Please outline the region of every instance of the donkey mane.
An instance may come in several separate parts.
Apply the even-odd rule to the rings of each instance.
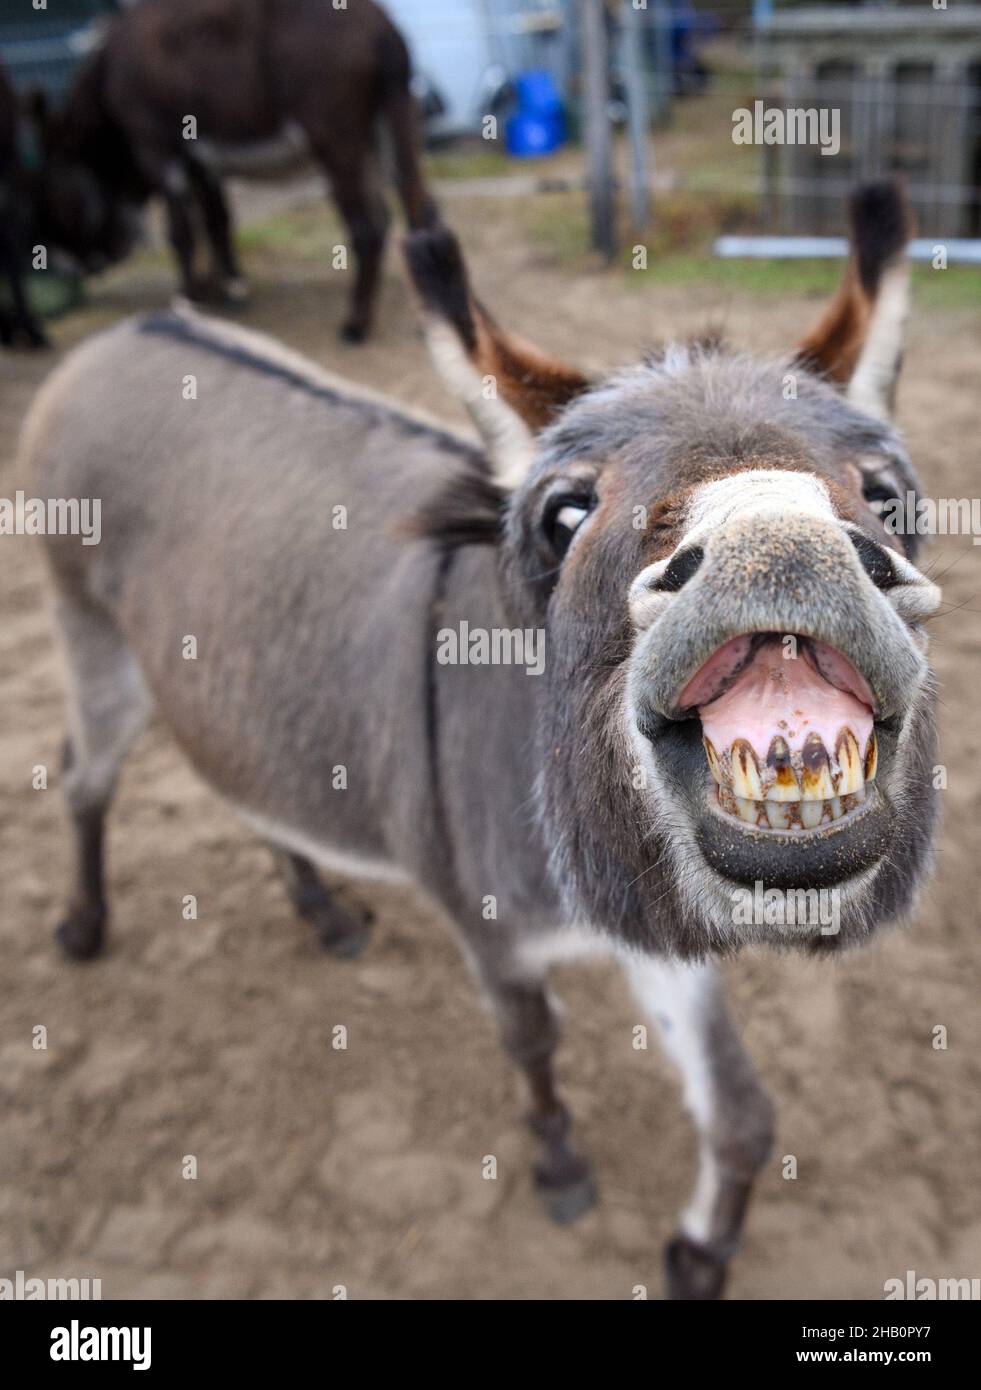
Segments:
[[[496,545],[501,536],[508,492],[491,477],[485,457],[480,456],[477,463],[456,475],[439,490],[432,500],[423,505],[405,525],[404,534],[430,540],[447,550],[472,545]]]
[[[195,316],[175,311],[159,311],[145,316],[139,321],[138,332],[170,337],[221,357],[240,366],[274,378],[331,406],[349,407],[361,413],[370,423],[393,423],[409,434],[426,438],[439,448],[467,460],[474,468],[482,458],[479,450],[461,437],[441,429],[437,425],[365,396],[337,388],[315,377],[307,367],[294,366],[284,353],[281,358],[265,355],[238,341],[219,337],[197,322]]]

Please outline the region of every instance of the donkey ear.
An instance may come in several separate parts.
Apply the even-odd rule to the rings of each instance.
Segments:
[[[514,487],[525,474],[534,452],[534,433],[549,423],[559,409],[589,386],[587,377],[501,329],[473,295],[459,243],[450,229],[439,223],[433,227],[412,232],[403,243],[408,269],[422,307],[424,332],[435,366],[450,388],[466,405],[488,449],[496,481],[504,487]]]
[[[885,419],[892,414],[903,347],[903,336],[909,301],[909,267],[906,250],[913,226],[904,186],[897,180],[859,186],[850,199],[851,254],[843,281],[827,312],[798,348],[797,361],[845,387],[846,397],[862,410]]]

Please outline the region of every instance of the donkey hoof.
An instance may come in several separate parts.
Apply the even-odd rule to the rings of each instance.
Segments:
[[[55,938],[66,958],[77,961],[89,960],[100,954],[104,943],[104,914],[81,911],[70,914],[55,930]]]
[[[339,331],[339,336],[341,341],[351,345],[363,344],[368,335],[367,326],[355,320],[349,320],[344,323]]]
[[[587,1172],[584,1176],[560,1187],[547,1185],[539,1180],[537,1184],[539,1194],[544,1204],[547,1215],[555,1223],[562,1226],[571,1224],[591,1210],[598,1203],[598,1191],[592,1176]]]
[[[705,1246],[684,1235],[679,1235],[671,1240],[665,1250],[665,1268],[667,1287],[667,1297],[671,1300],[715,1300],[721,1297],[727,1277],[727,1261]]]
[[[192,305],[205,305],[214,301],[216,296],[214,283],[206,278],[197,278],[184,283],[181,288],[180,298]]]

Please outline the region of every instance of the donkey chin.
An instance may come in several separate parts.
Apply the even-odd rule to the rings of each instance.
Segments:
[[[723,950],[753,941],[827,951],[860,941],[877,925],[908,913],[929,858],[938,801],[930,777],[936,754],[935,696],[922,633],[905,620],[933,599],[933,587],[910,563],[837,520],[754,508],[641,572],[631,590],[637,637],[627,666],[626,717],[630,741],[647,774],[652,818],[667,827],[660,839],[686,913],[698,922],[710,947]],[[774,573],[792,552],[796,582],[783,589],[757,585],[756,575]],[[760,488],[761,474],[747,481],[747,492]],[[749,894],[755,894],[755,912],[744,910]]]

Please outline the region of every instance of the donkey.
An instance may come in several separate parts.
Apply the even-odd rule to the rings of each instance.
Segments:
[[[297,128],[331,181],[334,196],[350,235],[357,266],[349,313],[340,332],[345,340],[358,343],[369,333],[389,215],[373,184],[372,169],[376,127],[382,120],[389,131],[399,192],[410,227],[425,227],[435,215],[419,169],[415,107],[411,96],[409,55],[403,38],[383,10],[370,0],[352,0],[341,8],[326,0],[144,0],[108,23],[104,41],[82,69],[60,114],[46,122],[47,174],[45,188],[52,240],[95,268],[125,255],[132,243],[140,208],[152,194],[163,197],[184,293],[192,300],[219,296],[236,303],[247,296],[234,248],[231,221],[219,174],[223,158],[248,165],[249,153],[269,155],[270,142]],[[195,272],[195,216],[202,217],[215,264],[211,281]]]
[[[614,953],[678,1065],[701,1144],[696,1192],[665,1255],[671,1297],[719,1296],[756,1176],[772,1149],[773,1109],[731,1022],[713,961],[750,941],[832,955],[907,912],[927,866],[935,821],[935,706],[923,627],[940,593],[913,565],[916,538],[883,524],[882,505],[919,487],[890,415],[906,302],[906,214],[897,189],[865,187],[853,201],[854,254],[835,304],[785,362],[760,361],[713,342],[669,346],[596,382],[501,330],[473,296],[456,240],[441,226],[410,235],[406,250],[435,364],[472,413],[482,444],[321,371],[263,336],[186,311],[129,319],[74,351],[39,392],[22,443],[42,495],[102,498],[102,544],[54,534],[47,543],[70,679],[64,787],[75,837],[76,881],[58,939],[70,958],[91,958],[103,945],[107,913],[102,860],[103,821],[125,752],[155,707],[202,776],[274,847],[296,908],[341,956],[360,950],[367,927],[333,901],[316,868],[415,881],[447,912],[531,1095],[530,1127],[542,1145],[533,1178],[555,1220],[572,1220],[596,1198],[552,1075],[559,1030],[546,972],[559,955]],[[833,930],[814,913],[784,920],[744,906],[765,884],[768,896],[827,893],[838,906]],[[512,660],[527,635],[545,635],[544,663]]]
[[[10,309],[0,307],[0,345],[13,346],[20,342],[31,349],[47,346],[47,339],[39,319],[32,309],[25,289],[24,276],[29,263],[29,248],[34,244],[35,222],[35,194],[30,173],[25,167],[18,148],[18,135],[22,115],[16,94],[0,63],[0,282],[6,280],[10,296]]]

